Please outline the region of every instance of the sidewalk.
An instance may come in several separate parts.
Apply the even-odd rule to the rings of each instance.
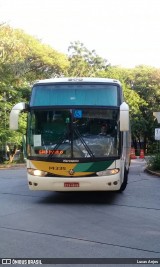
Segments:
[[[138,158],[138,157],[135,159],[131,159],[131,162],[134,161],[132,162],[143,163],[145,164],[144,169],[144,171],[148,172],[149,174],[154,175],[160,177],[160,171],[153,171],[147,168],[147,160],[149,157],[150,156],[146,156],[142,159]]]
[[[26,163],[19,163],[15,164],[17,163],[14,163],[10,164],[0,164],[0,170],[3,169],[12,169],[21,168],[25,168],[26,167]]]

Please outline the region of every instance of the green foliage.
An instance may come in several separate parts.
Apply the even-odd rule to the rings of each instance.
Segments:
[[[68,60],[66,56],[56,51],[49,46],[41,43],[40,41],[33,37],[24,33],[23,30],[13,29],[8,26],[2,25],[0,28],[0,50],[2,54],[0,63],[0,71],[4,76],[4,81],[11,82],[18,85],[24,82],[32,82],[38,79],[42,79],[47,78],[60,76],[68,66]]]
[[[159,71],[152,67],[142,65],[137,67],[133,70],[132,83],[133,84],[132,88],[138,93],[140,97],[146,101],[147,101],[148,105],[150,105],[150,110],[155,111],[155,107],[156,109],[159,105],[160,97],[160,88],[159,83],[160,79],[160,75]],[[143,113],[143,109],[142,107],[142,111]],[[153,105],[154,102],[154,107]]]
[[[69,55],[68,54],[70,64],[66,74],[67,76],[78,77],[92,77],[96,76],[98,71],[107,69],[108,65],[108,63],[106,59],[104,59],[97,55],[96,51],[95,50],[89,51],[84,45],[84,44],[78,41],[74,41],[76,42],[71,42],[71,43],[68,49]]]
[[[11,109],[16,103],[21,102],[28,102],[31,90],[31,86],[36,80],[60,76],[62,75],[69,64],[68,57],[56,51],[49,46],[41,43],[40,41],[18,29],[14,29],[7,25],[2,24],[4,25],[0,25],[0,96],[0,145],[4,144],[7,142],[19,144],[21,143],[22,135],[25,131],[26,119],[24,121],[24,118],[20,120],[20,129],[16,132],[9,130],[9,114]]]
[[[159,81],[160,77],[160,72],[154,68],[149,66],[145,66],[141,65],[142,66],[138,66],[132,70],[132,74],[130,78],[132,85],[132,90],[134,90],[142,100],[142,104],[139,107],[139,114],[135,115],[132,119],[132,139],[138,139],[142,143],[143,141],[143,147],[145,150],[149,143],[153,143],[154,141],[154,128],[156,127],[157,123],[154,119],[153,114],[153,112],[159,109],[160,93],[160,85]]]
[[[131,124],[132,134],[132,140],[136,149],[137,144],[138,142],[140,147],[146,149],[149,145],[151,149],[151,144],[154,143],[154,128],[157,127],[157,123],[154,119],[153,115],[153,111],[159,111],[160,95],[160,70],[147,66],[138,66],[133,69],[127,69],[116,66],[114,67],[110,67],[105,71],[98,72],[100,77],[107,77],[120,80],[122,84],[124,91],[124,96],[126,101],[129,105],[130,109]]]
[[[160,171],[160,153],[155,154],[154,156],[150,156],[149,161],[148,159],[147,165],[150,170],[156,171]]]
[[[103,71],[99,72],[99,77],[105,77],[119,80],[123,86],[124,96],[125,101],[129,104],[131,118],[135,116],[135,115],[139,115],[141,114],[140,107],[143,106],[147,106],[147,102],[141,98],[137,92],[132,89],[131,80],[130,82],[132,70],[123,68],[117,66],[113,67],[110,66],[106,71]]]

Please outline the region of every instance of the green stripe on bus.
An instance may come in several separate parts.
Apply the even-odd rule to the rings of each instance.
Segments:
[[[113,160],[111,161],[103,161],[99,162],[83,163],[79,163],[75,166],[74,171],[77,172],[93,172],[102,171],[108,168],[113,162]]]

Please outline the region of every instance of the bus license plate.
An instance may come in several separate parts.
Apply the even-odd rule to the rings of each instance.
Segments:
[[[78,182],[65,182],[64,185],[64,187],[79,187],[80,186]]]

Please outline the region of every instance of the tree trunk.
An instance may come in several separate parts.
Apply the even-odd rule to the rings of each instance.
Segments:
[[[17,150],[16,145],[13,150],[11,152],[9,158],[9,162],[12,163],[14,159],[15,153],[16,155]]]

